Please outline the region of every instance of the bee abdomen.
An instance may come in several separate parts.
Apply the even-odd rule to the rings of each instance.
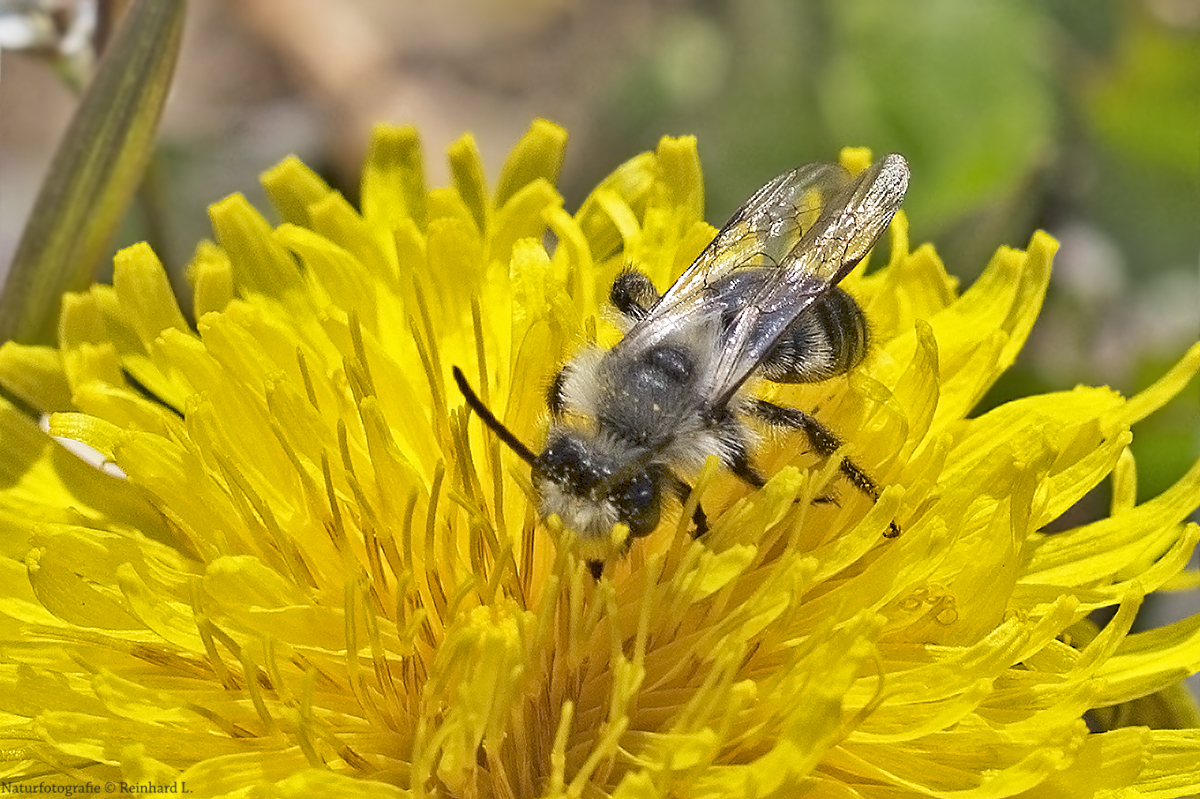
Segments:
[[[841,288],[831,287],[822,297],[797,318],[767,355],[760,367],[761,376],[774,382],[793,383],[822,381],[847,372],[861,362],[867,351],[869,334],[865,316],[853,298]]]

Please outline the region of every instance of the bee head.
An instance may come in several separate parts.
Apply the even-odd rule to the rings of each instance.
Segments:
[[[658,526],[665,468],[654,463],[645,468],[629,468],[638,459],[625,457],[598,439],[570,429],[559,428],[552,431],[546,447],[533,463],[534,483],[540,497],[542,517],[557,513],[564,524],[586,540],[607,537],[614,524],[625,523],[634,538],[647,535]]]
[[[474,392],[460,369],[454,366],[453,375],[469,406],[500,439],[532,467],[534,484],[540,499],[540,515],[544,518],[554,513],[586,543],[592,544],[607,539],[615,523],[627,524],[632,538],[648,535],[658,525],[661,508],[661,494],[667,471],[659,464],[640,465],[640,459],[612,445],[605,447],[600,439],[563,427],[553,429],[544,451],[537,456],[495,417]]]

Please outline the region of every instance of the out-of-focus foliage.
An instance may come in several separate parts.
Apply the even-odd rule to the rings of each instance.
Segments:
[[[141,180],[156,137],[158,120],[169,90],[181,40],[186,6],[182,0],[167,2],[134,2],[108,53],[91,78],[39,194],[0,293],[0,340],[16,339],[24,343],[48,343],[56,337],[61,297],[65,292],[81,290],[94,281],[107,248]]]

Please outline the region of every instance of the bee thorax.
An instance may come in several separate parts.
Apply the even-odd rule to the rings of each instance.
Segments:
[[[658,448],[664,445],[681,426],[688,424],[689,406],[695,406],[696,365],[693,357],[684,346],[665,344],[648,349],[634,358],[616,353],[602,364],[597,416],[603,429],[620,438],[638,445]]]

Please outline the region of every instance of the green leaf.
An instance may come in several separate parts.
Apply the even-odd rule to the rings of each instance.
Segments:
[[[14,339],[23,343],[44,344],[54,341],[62,294],[83,288],[92,282],[141,177],[152,147],[159,116],[169,88],[182,34],[185,0],[135,0],[84,94],[53,161],[18,247],[0,299],[0,340]]]

